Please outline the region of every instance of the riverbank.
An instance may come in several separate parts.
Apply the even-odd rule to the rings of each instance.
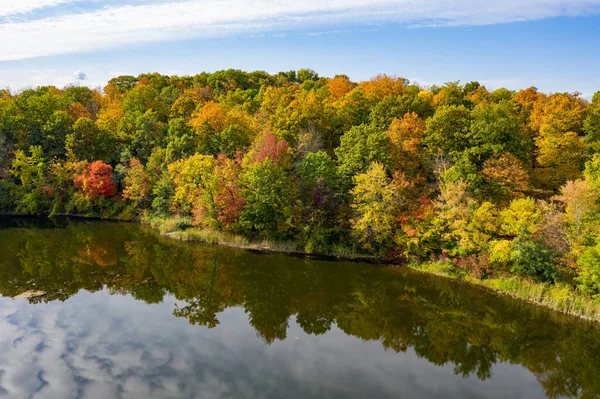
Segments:
[[[269,239],[255,240],[251,240],[244,236],[227,232],[196,228],[192,227],[185,227],[190,220],[186,218],[170,218],[166,219],[141,217],[140,222],[156,230],[161,234],[170,238],[179,240],[193,242],[200,242],[234,248],[265,252],[282,253],[293,255],[312,256],[367,262],[378,262],[377,258],[371,255],[358,252],[355,247],[351,247],[338,245],[333,247],[330,251],[313,253],[301,250],[298,242],[291,240],[275,240]]]
[[[543,283],[513,276],[484,279],[479,279],[469,275],[457,268],[449,261],[429,262],[408,264],[407,266],[414,270],[447,278],[463,281],[501,294],[508,295],[521,300],[559,312],[591,321],[600,322],[600,302],[584,294],[578,292],[567,284],[555,284]]]

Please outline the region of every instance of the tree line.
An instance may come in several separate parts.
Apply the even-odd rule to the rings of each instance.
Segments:
[[[600,91],[589,102],[577,93],[540,93],[534,86],[520,91],[501,89],[490,91],[477,82],[456,82],[425,88],[402,78],[383,75],[358,83],[341,74],[327,79],[308,69],[274,74],[228,70],[182,77],[153,74],[115,77],[101,91],[77,86],[61,89],[50,86],[28,89],[16,94],[0,90],[0,209],[6,213],[33,214],[79,214],[127,219],[170,218],[207,230],[228,232],[256,239],[295,240],[306,253],[329,253],[349,247],[384,258],[409,260],[446,259],[455,267],[479,278],[513,274],[551,283],[567,284],[593,296],[600,294],[600,232],[597,221],[600,211]]]

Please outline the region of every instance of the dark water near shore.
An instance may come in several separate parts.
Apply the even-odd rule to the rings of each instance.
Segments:
[[[596,325],[460,283],[392,267],[267,254],[168,240],[141,226],[114,222],[0,218],[0,397],[15,398],[489,398],[600,397],[600,328]],[[45,295],[31,299],[14,298],[28,291],[44,291]]]

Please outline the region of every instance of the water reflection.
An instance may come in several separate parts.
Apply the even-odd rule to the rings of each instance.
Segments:
[[[9,219],[0,230],[2,253],[0,260],[0,338],[0,396],[57,398],[78,397],[411,397],[596,397],[600,396],[600,333],[596,326],[460,284],[399,269],[344,262],[330,262],[256,253],[170,241],[135,225],[100,222],[73,222],[62,220],[40,229],[35,222]],[[44,291],[47,295],[29,300],[8,299],[31,289]]]

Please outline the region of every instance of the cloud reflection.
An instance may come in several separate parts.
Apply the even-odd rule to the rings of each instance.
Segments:
[[[452,364],[439,367],[417,357],[412,350],[402,353],[384,350],[378,342],[364,341],[346,335],[335,326],[327,334],[316,336],[305,333],[297,323],[291,320],[287,339],[266,345],[255,333],[242,309],[230,308],[219,315],[219,327],[210,329],[189,325],[186,321],[172,316],[175,299],[167,296],[162,304],[148,305],[129,296],[109,295],[105,290],[94,294],[82,292],[65,301],[31,305],[25,300],[0,299],[0,396],[14,398],[85,398],[237,398],[386,397],[432,398],[454,396],[463,398],[490,397],[545,397],[534,376],[521,366],[500,364],[494,370],[496,378],[484,383],[474,376],[463,378],[455,376]]]

